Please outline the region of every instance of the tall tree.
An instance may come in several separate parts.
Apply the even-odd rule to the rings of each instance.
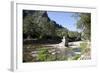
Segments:
[[[78,28],[82,30],[82,35],[84,39],[86,39],[90,40],[91,32],[91,14],[89,13],[77,13],[79,14],[75,14],[78,16],[77,27]]]

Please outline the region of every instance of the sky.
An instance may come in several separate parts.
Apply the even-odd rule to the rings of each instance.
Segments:
[[[68,12],[58,12],[48,11],[47,13],[50,19],[56,21],[56,23],[57,23],[70,30],[71,31],[78,31],[77,26],[76,28],[76,24],[77,20],[73,17],[72,17],[74,13]]]

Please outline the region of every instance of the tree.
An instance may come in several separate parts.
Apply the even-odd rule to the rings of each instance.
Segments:
[[[61,34],[66,32],[64,28],[60,25],[55,22],[56,21],[50,20],[50,18],[48,16],[46,11],[36,11],[28,10],[24,10],[23,13],[23,31],[24,37],[25,35],[29,38],[32,37],[30,38],[42,39],[46,39],[53,38],[53,39],[59,36],[60,32],[59,34],[56,34],[56,30],[61,29]],[[60,37],[62,37],[61,35]]]
[[[89,13],[80,13],[76,14],[78,18],[77,23],[77,28],[81,29],[82,31],[82,35],[84,39],[86,39],[90,40],[91,32],[91,14]]]
[[[33,32],[34,34],[36,32],[34,28],[36,28],[36,27],[35,23],[32,22],[32,18],[33,20],[32,16],[26,16],[23,21],[23,33],[27,35],[27,36],[29,39]]]
[[[72,39],[70,38],[75,39],[77,38],[79,33],[69,31],[67,28],[65,28],[62,26],[58,24],[54,21],[49,18],[46,11],[36,11],[32,10],[34,11],[30,10],[24,10],[23,17],[23,33],[24,35],[23,36],[27,37],[31,39],[31,38],[34,39],[41,40],[39,39],[43,40],[42,39],[44,40],[45,39],[60,40],[61,40],[61,39],[64,35],[68,41],[69,38]],[[74,41],[76,40],[71,40]]]
[[[81,34],[79,32],[73,31],[69,31],[68,33],[69,41],[77,41],[81,40]]]

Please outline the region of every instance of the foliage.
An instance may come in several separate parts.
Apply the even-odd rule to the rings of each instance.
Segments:
[[[79,32],[69,31],[68,33],[69,41],[77,41],[81,40],[81,34]]]
[[[42,48],[38,48],[40,49],[38,53],[38,58],[37,56],[38,61],[50,61],[63,60],[67,60],[67,56],[59,54],[55,53],[57,54],[53,54],[48,52],[48,48],[44,48],[46,47]]]
[[[80,43],[80,48],[82,49],[86,49],[87,47],[87,43],[83,42],[85,43]]]
[[[48,52],[47,48],[40,48],[38,55],[38,60],[41,61],[46,61],[49,53]]]
[[[77,27],[78,28],[82,30],[82,35],[83,39],[87,39],[90,40],[91,32],[91,14],[89,13],[77,13],[79,14],[75,14],[78,16]]]
[[[90,43],[84,42],[85,43],[80,43],[80,47],[82,51],[82,54],[87,54],[85,53],[89,54],[90,52]]]
[[[45,11],[39,11],[27,10],[23,10],[23,37],[24,39],[28,38],[32,39],[30,38],[35,39],[51,39],[60,38],[61,39],[64,35],[66,38],[67,39],[72,38],[74,39],[70,41],[74,41],[78,39],[79,41],[81,37],[80,36],[79,37],[80,33],[73,31],[74,32],[67,30],[69,29],[65,28],[58,24],[54,21],[49,18],[47,12]]]
[[[38,11],[24,10],[23,13],[23,19],[24,17],[23,24],[23,29],[24,35],[29,36],[31,36],[33,38],[42,39],[46,37],[46,36],[50,36],[51,37],[56,36],[55,30],[58,28],[62,28],[62,26],[61,26],[54,21],[50,20],[46,12],[47,11]]]

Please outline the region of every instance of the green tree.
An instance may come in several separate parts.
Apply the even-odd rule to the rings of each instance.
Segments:
[[[37,31],[33,28],[36,28],[36,26],[34,22],[31,20],[33,20],[32,16],[26,16],[24,20],[23,21],[23,33],[27,35],[28,37],[29,38],[32,34],[36,32]]]
[[[81,40],[81,34],[79,32],[73,31],[69,31],[68,34],[68,36],[70,40],[68,41],[76,41]]]
[[[78,18],[77,24],[77,28],[81,29],[82,31],[82,35],[84,39],[86,39],[90,40],[91,32],[91,14],[89,13],[80,13],[76,14]]]

